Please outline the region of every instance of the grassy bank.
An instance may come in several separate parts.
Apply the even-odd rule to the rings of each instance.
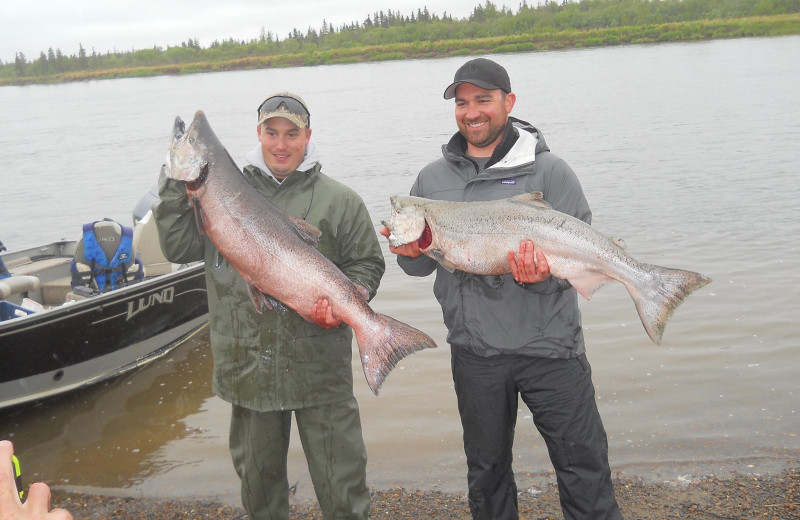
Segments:
[[[122,78],[189,74],[237,70],[290,67],[425,58],[493,53],[546,51],[551,50],[665,42],[692,41],[731,38],[777,36],[800,34],[800,13],[783,15],[697,21],[582,30],[545,31],[533,33],[470,39],[455,39],[354,47],[324,50],[312,49],[302,51],[262,55],[236,59],[126,68],[112,68],[101,70],[86,70],[42,76],[0,78],[0,86],[57,83]]]

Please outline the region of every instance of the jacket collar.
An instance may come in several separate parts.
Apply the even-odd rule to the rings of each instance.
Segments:
[[[535,161],[535,154],[550,150],[539,130],[530,123],[510,116],[501,140],[487,164],[486,169],[495,166],[507,168],[527,162],[529,163]],[[467,141],[460,132],[456,132],[444,147],[445,154],[450,153],[467,160]]]

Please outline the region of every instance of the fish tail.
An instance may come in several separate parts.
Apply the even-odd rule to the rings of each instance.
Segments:
[[[695,290],[711,282],[710,278],[695,272],[652,265],[643,265],[652,275],[651,280],[644,289],[627,286],[633,299],[641,320],[648,335],[654,343],[660,344],[667,320],[671,317],[676,308]]]
[[[400,360],[417,351],[427,348],[436,348],[435,342],[426,334],[404,323],[382,314],[376,313],[374,326],[356,331],[356,337],[358,344],[364,372],[369,386],[373,393],[377,396],[384,380]]]

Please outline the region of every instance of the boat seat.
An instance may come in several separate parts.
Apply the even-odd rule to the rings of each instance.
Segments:
[[[148,210],[146,214],[135,224],[133,232],[133,249],[136,253],[141,261],[145,271],[146,276],[150,277],[168,273],[173,271],[173,264],[166,259],[160,246],[158,233],[155,222],[152,216],[152,210]]]
[[[90,289],[101,293],[143,278],[144,274],[141,264],[135,257],[132,245],[132,230],[110,219],[104,220],[83,225],[83,236],[77,243],[75,255],[71,265],[72,281],[71,285],[73,289]]]
[[[71,277],[64,277],[48,282],[42,283],[42,304],[46,306],[53,306],[62,304],[70,299],[69,295],[72,290],[72,286],[71,284],[72,278]]]
[[[15,294],[21,294],[26,298],[28,292],[38,290],[40,283],[40,279],[34,276],[20,275],[11,275],[11,276],[0,279],[0,300],[6,299]]]

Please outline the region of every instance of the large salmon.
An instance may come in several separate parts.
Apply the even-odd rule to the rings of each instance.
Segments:
[[[508,251],[517,251],[521,240],[531,240],[539,251],[543,252],[554,277],[568,280],[575,289],[588,300],[599,287],[613,280],[623,283],[632,297],[646,332],[655,343],[660,343],[667,320],[682,301],[693,291],[712,281],[699,273],[638,262],[626,253],[621,240],[608,238],[584,222],[553,209],[542,197],[541,191],[500,200],[468,202],[439,201],[409,196],[394,196],[390,198],[392,209],[390,221],[382,223],[391,231],[389,242],[394,247],[418,241],[421,252],[434,259],[451,272],[456,269],[475,274],[496,275],[510,273],[507,256]]]
[[[315,248],[320,231],[306,222],[279,210],[247,182],[211,128],[203,111],[198,111],[188,129],[180,118],[176,118],[173,142],[168,152],[167,173],[169,177],[186,182],[187,195],[194,207],[199,226],[226,259],[248,283],[254,303],[259,311],[272,306],[264,294],[271,296],[310,321],[312,307],[318,300],[327,299],[337,318],[352,327],[356,336],[363,368],[369,386],[376,396],[385,378],[398,361],[415,351],[436,346],[433,340],[424,333],[390,317],[374,312],[360,294],[356,286],[326,257]]]

